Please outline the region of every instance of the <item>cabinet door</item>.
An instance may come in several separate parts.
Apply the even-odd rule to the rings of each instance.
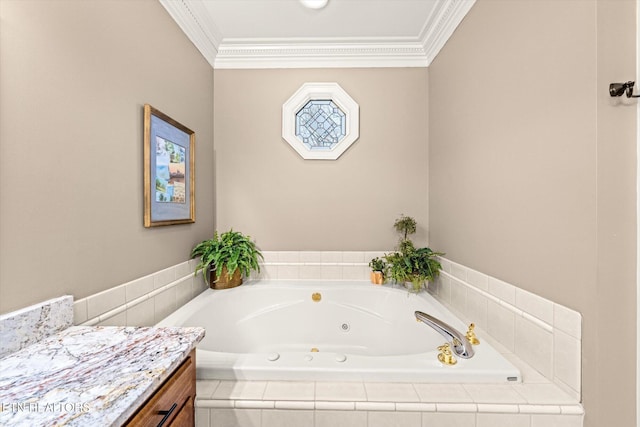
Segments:
[[[190,396],[183,408],[180,411],[173,420],[170,425],[172,427],[192,427],[195,425],[194,410],[193,400]]]
[[[194,409],[193,400],[195,397],[195,352],[192,352],[185,360],[135,415],[128,421],[127,426],[132,426],[157,427],[161,422],[163,427],[171,425],[180,426],[194,426]],[[181,418],[191,420],[189,424],[172,424],[175,419],[182,413]],[[190,407],[186,407],[190,401]]]

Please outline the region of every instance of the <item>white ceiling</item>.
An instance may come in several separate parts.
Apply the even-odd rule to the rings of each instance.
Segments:
[[[361,67],[389,67],[428,66],[473,5],[476,0],[330,0],[325,8],[318,10],[307,9],[297,0],[159,0],[186,34],[214,68]]]

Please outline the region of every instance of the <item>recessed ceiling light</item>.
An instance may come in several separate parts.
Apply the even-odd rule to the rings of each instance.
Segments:
[[[304,6],[311,9],[320,9],[324,8],[327,4],[329,0],[300,0],[303,6]]]

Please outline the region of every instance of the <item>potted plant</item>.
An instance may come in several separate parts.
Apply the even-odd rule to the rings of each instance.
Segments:
[[[205,240],[196,245],[191,252],[191,258],[201,257],[195,269],[195,274],[202,272],[203,277],[213,289],[226,289],[241,285],[243,276],[247,276],[253,271],[260,271],[258,259],[264,257],[249,236],[231,230],[219,235],[216,230],[212,239]]]
[[[443,253],[434,251],[427,247],[417,248],[408,236],[416,232],[416,222],[413,218],[403,215],[394,223],[394,227],[401,235],[397,251],[385,255],[385,259],[389,270],[389,275],[396,283],[404,283],[411,291],[418,292],[424,288],[426,283],[438,277],[441,266],[437,257],[445,254]]]
[[[385,255],[385,257],[390,266],[390,276],[396,283],[403,283],[413,291],[418,292],[424,288],[426,283],[433,280],[438,276],[441,265],[437,259],[437,256],[445,254],[439,252],[435,252],[428,247],[418,248],[413,247],[413,245],[405,244],[402,251],[398,251]]]
[[[400,242],[409,240],[408,236],[415,233],[417,227],[417,223],[414,218],[401,214],[400,218],[394,222],[394,227],[398,233],[402,235]]]
[[[372,270],[370,274],[371,283],[380,285],[384,283],[387,268],[387,264],[385,260],[379,257],[375,257],[369,262],[369,266]]]

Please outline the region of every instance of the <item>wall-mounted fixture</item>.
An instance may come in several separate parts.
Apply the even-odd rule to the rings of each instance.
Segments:
[[[300,0],[300,3],[304,6],[311,9],[320,9],[324,8],[327,4],[329,0]]]
[[[635,83],[634,81],[629,81],[625,83],[611,83],[609,87],[609,92],[611,97],[617,97],[621,96],[625,93],[627,98],[636,98],[640,97],[640,95],[634,95],[633,90]]]

